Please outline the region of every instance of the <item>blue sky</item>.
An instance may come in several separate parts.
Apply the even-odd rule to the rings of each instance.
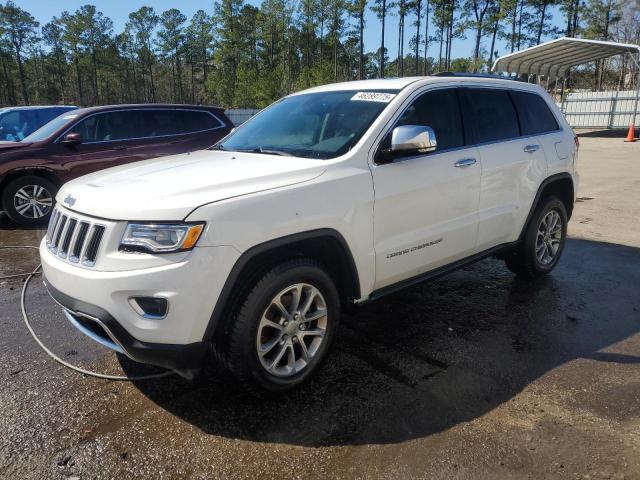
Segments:
[[[126,23],[128,14],[144,5],[153,7],[158,13],[171,8],[179,8],[189,19],[199,8],[211,13],[213,9],[213,0],[186,0],[179,2],[172,0],[96,0],[92,1],[82,0],[14,0],[16,4],[30,12],[42,24],[47,23],[54,15],[58,15],[64,10],[74,11],[84,4],[91,3],[113,20],[115,32],[121,31]],[[367,25],[365,32],[365,51],[371,51],[378,48],[380,32],[380,23],[373,13],[369,11],[366,18]],[[397,17],[390,17],[386,23],[386,34],[385,42],[391,59],[395,58],[397,54],[398,39],[397,32]],[[472,55],[473,49],[472,31],[468,31],[466,40],[454,40],[452,57],[468,57]],[[410,25],[414,18],[410,18],[405,27],[405,52],[408,52],[409,37],[414,33],[415,28]],[[556,24],[561,23],[560,12],[553,10],[553,20]],[[499,42],[498,49],[500,54],[507,53],[505,44]],[[437,49],[435,45],[429,48],[429,56],[437,56]],[[259,6],[262,0],[246,0],[250,3]]]

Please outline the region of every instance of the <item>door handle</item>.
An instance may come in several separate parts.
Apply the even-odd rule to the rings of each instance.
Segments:
[[[540,147],[539,145],[535,145],[531,144],[533,145],[526,145],[523,150],[527,153],[533,153],[537,151]]]
[[[458,161],[453,165],[456,167],[461,168],[470,166],[475,164],[478,161],[474,158],[469,158],[465,159],[462,159]]]

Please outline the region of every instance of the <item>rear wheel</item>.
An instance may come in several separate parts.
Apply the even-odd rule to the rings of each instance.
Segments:
[[[543,199],[538,206],[528,226],[522,244],[511,254],[504,259],[508,268],[517,275],[528,278],[535,278],[548,273],[553,270],[559,260],[565,245],[568,219],[564,203],[554,196],[550,196]]]
[[[27,175],[15,179],[6,186],[2,194],[2,200],[5,211],[11,220],[20,225],[25,226],[43,225],[47,222],[51,214],[53,207],[55,194],[57,190],[56,186],[51,182],[43,177],[32,175]]]
[[[228,369],[248,390],[260,396],[270,396],[288,391],[299,386],[315,373],[326,356],[334,335],[340,315],[339,296],[333,281],[320,264],[311,259],[301,258],[284,262],[263,275],[255,284],[240,306],[225,340],[218,343],[223,350],[221,356]]]

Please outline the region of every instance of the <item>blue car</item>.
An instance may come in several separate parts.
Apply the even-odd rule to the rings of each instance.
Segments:
[[[74,106],[25,106],[23,107],[12,107],[0,108],[0,141],[11,141],[16,142],[20,141],[42,126],[63,113],[79,108]]]

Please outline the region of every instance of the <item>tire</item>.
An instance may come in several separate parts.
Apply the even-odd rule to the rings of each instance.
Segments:
[[[217,344],[219,349],[218,357],[226,368],[246,390],[259,397],[271,397],[284,393],[300,386],[316,372],[326,357],[336,331],[340,316],[340,304],[338,292],[332,279],[318,262],[307,258],[296,258],[279,264],[260,277],[240,304],[230,326]],[[301,286],[298,295],[298,309],[293,309],[293,294],[299,290],[295,286]],[[306,302],[311,297],[311,305],[306,316],[301,314]],[[287,317],[273,302],[277,297],[287,313]],[[298,316],[292,315],[295,311],[300,312]],[[317,316],[317,320],[305,320]],[[326,314],[322,316],[322,306]],[[302,349],[306,350],[306,359]]]
[[[19,225],[28,227],[42,225],[47,223],[53,209],[54,201],[57,188],[53,183],[45,178],[34,175],[25,175],[15,179],[6,185],[2,193],[2,204],[6,213],[11,220]],[[34,200],[33,204],[30,200]]]
[[[523,240],[519,247],[511,254],[505,257],[506,266],[514,273],[520,277],[532,279],[545,275],[552,271],[558,262],[565,247],[568,218],[564,203],[555,196],[548,196],[541,200],[527,226]],[[545,230],[548,222],[552,230],[549,236]],[[560,222],[559,228],[554,219]]]

